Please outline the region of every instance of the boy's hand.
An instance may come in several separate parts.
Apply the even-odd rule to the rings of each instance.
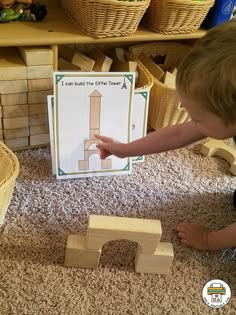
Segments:
[[[100,143],[96,145],[98,146],[96,146],[100,151],[100,157],[101,159],[105,159],[109,156],[114,155],[118,157],[119,158],[124,158],[125,156],[125,144],[123,143],[121,143],[114,139],[104,136],[95,134],[95,137],[103,142]]]

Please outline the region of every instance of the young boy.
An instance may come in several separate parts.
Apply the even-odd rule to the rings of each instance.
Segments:
[[[110,155],[114,155],[120,158],[131,156],[147,155],[176,149],[183,147],[208,137],[219,139],[226,139],[230,137],[236,136],[236,21],[232,21],[220,25],[211,30],[199,41],[185,58],[179,67],[176,80],[176,84],[178,96],[181,102],[188,112],[192,119],[190,122],[171,126],[157,130],[143,138],[137,140],[126,144],[104,136],[97,135],[95,136],[102,141],[97,146],[100,150],[100,156],[102,160]],[[236,247],[236,222],[230,225],[221,230],[215,231],[208,231],[206,228],[196,224],[186,223],[182,223],[177,226],[178,235],[183,243],[188,246],[201,250],[218,250],[232,247]]]

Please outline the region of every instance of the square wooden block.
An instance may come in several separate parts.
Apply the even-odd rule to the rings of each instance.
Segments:
[[[85,236],[73,235],[69,235],[67,241],[65,256],[65,260],[64,265],[68,267],[73,267],[84,268],[95,269],[98,267],[101,254],[101,250],[87,250],[85,247]]]
[[[138,273],[142,273],[163,274],[168,274],[170,273],[170,269],[174,256],[173,247],[171,243],[161,243],[161,241],[158,245],[156,250],[154,254],[147,254],[143,253],[141,248],[139,245],[136,253],[135,266],[135,271]]]
[[[16,48],[12,47],[1,47],[0,50],[0,81],[5,80],[19,80],[26,79],[27,77],[26,65],[25,64],[18,52]]]
[[[49,65],[53,64],[53,53],[49,46],[25,46],[23,47],[18,47],[19,52],[21,55],[24,61],[27,66],[40,65]]]

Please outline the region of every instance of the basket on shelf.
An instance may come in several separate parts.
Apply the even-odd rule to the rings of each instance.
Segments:
[[[153,31],[165,34],[179,34],[190,33],[195,31],[199,29],[201,24],[212,6],[214,5],[215,0],[151,0],[150,5],[145,14],[142,21],[144,25],[145,25]]]
[[[150,3],[150,0],[132,1],[133,2],[114,0],[62,0],[62,6],[66,13],[76,24],[84,32],[91,36],[99,38],[121,36],[127,36],[133,34],[136,30],[144,14]]]
[[[148,118],[148,123],[150,128],[156,129],[176,124],[185,122],[191,120],[187,112],[180,104],[177,97],[176,89],[168,86],[161,82],[156,78],[149,73],[153,78],[153,86],[150,93],[149,111]],[[164,56],[165,60],[164,62],[164,66],[166,70],[170,69],[177,68],[184,56],[190,51],[191,47],[183,44],[161,42],[155,45],[155,43],[131,46],[129,49],[131,55],[137,60],[139,60],[139,55],[143,54],[154,57],[159,56]]]
[[[12,196],[16,180],[17,177],[19,173],[19,163],[17,158],[15,154],[5,145],[1,142],[0,143],[0,225],[2,225],[5,217],[6,212],[10,203]]]

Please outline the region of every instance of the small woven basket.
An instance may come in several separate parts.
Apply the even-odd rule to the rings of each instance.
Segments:
[[[214,4],[215,0],[151,0],[150,5],[146,12],[142,21],[147,27],[156,32],[166,34],[178,34],[189,33],[194,32],[200,28],[200,26],[210,9]]]
[[[2,225],[9,205],[12,197],[13,192],[15,185],[16,179],[19,173],[19,163],[17,158],[15,154],[5,145],[1,142],[0,143],[0,225]]]
[[[110,0],[62,0],[62,6],[66,13],[76,24],[84,32],[91,36],[101,38],[107,37],[126,36],[133,34],[136,30],[144,14],[150,3],[150,0],[134,1],[130,2],[126,1]]]
[[[148,118],[148,124],[150,128],[157,129],[172,125],[181,123],[191,120],[187,112],[180,104],[177,97],[176,89],[168,86],[164,84],[154,77],[149,73],[149,74],[153,79],[153,86],[150,93],[149,111]],[[145,55],[154,57],[159,56],[165,56],[165,60],[164,65],[165,69],[170,69],[177,68],[184,56],[189,52],[191,48],[190,46],[174,43],[159,42],[161,43],[155,44],[156,43],[132,46],[128,49],[130,53],[137,61],[140,54],[145,54]]]

